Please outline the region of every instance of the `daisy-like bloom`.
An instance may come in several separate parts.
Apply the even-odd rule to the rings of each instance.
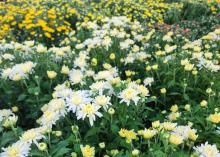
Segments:
[[[31,41],[25,41],[24,44],[29,47],[33,47],[35,43],[35,41],[33,40]]]
[[[90,103],[92,100],[92,98],[90,98],[90,94],[89,91],[85,90],[80,90],[78,91],[73,91],[70,95],[70,96],[66,98],[67,105],[68,111],[72,111],[74,113],[78,111],[80,109],[81,105]]]
[[[6,118],[5,119],[2,125],[6,128],[8,128],[15,125],[18,119],[18,117],[14,115],[13,115],[11,116],[10,116]]]
[[[90,145],[83,146],[82,144],[80,147],[83,157],[94,157],[95,155],[95,148],[93,147],[88,146]]]
[[[20,139],[20,141],[27,142],[31,144],[33,141],[36,145],[38,143],[37,141],[45,137],[41,134],[41,129],[37,128],[34,129],[31,129],[23,133]]]
[[[3,78],[8,78],[12,80],[17,81],[21,80],[23,78],[27,78],[28,74],[31,74],[33,71],[33,69],[36,65],[37,64],[30,61],[27,61],[27,62],[19,64],[14,65],[12,68],[8,68],[3,70],[2,74],[1,74]]]
[[[10,61],[14,60],[15,56],[14,58],[14,55],[7,53],[6,53],[2,55],[2,58],[5,60],[10,60]]]
[[[123,91],[119,93],[119,98],[121,98],[120,104],[121,103],[125,102],[128,106],[129,106],[131,102],[135,102],[134,103],[136,106],[140,98],[138,95],[139,93],[138,91],[130,87],[127,88],[123,90]]]
[[[219,151],[216,146],[216,145],[207,144],[209,143],[207,142],[204,144],[199,145],[201,146],[194,147],[194,149],[199,156],[200,157],[220,157],[220,155]]]
[[[148,96],[149,96],[149,90],[143,85],[139,85],[138,88],[139,93],[140,91],[141,96],[145,97]]]
[[[62,116],[65,116],[66,112],[65,105],[65,101],[62,99],[52,99],[48,104],[47,109],[48,111],[52,111],[57,112]]]
[[[2,157],[28,157],[28,155],[30,148],[30,144],[26,142],[19,141],[10,146],[6,148],[2,148],[3,150],[3,151],[0,155]]]
[[[36,47],[36,51],[39,53],[45,53],[47,50],[48,49],[41,44],[40,44]]]
[[[47,110],[43,113],[42,117],[37,121],[43,126],[47,126],[48,128],[52,128],[52,124],[53,126],[56,122],[61,116],[58,111],[56,112]]]
[[[117,69],[115,68],[110,68],[109,70],[99,71],[94,77],[95,80],[111,80],[116,77],[118,76]]]
[[[72,92],[72,91],[68,86],[68,82],[65,82],[65,83],[57,85],[54,89],[55,89],[55,90],[52,95],[54,99],[55,98],[60,98],[64,99],[69,96]]]
[[[3,109],[1,110],[0,111],[0,117],[5,118],[10,117],[8,116],[12,116],[15,114],[9,109]]]
[[[83,119],[84,120],[87,116],[89,119],[90,125],[93,126],[95,119],[96,121],[96,116],[101,117],[102,117],[102,114],[97,110],[99,110],[101,106],[99,106],[93,103],[90,103],[82,105],[80,110],[76,112],[77,117],[78,121],[79,119]]]
[[[184,139],[183,138],[183,137],[177,134],[171,134],[169,138],[169,142],[175,145],[179,145],[182,144]]]
[[[87,65],[86,59],[88,59],[87,52],[86,51],[82,51],[78,54],[80,55],[74,60],[74,67],[79,67],[81,69],[85,68]]]
[[[84,83],[83,80],[84,76],[83,78],[83,74],[81,70],[72,69],[69,73],[69,78],[70,82],[74,85],[75,84],[83,84]]]
[[[142,136],[146,139],[149,139],[153,137],[157,134],[157,131],[156,130],[148,129],[145,128],[142,132]]]
[[[147,86],[152,86],[150,85],[154,82],[154,78],[153,77],[149,77],[144,80],[144,85]]]
[[[111,84],[106,81],[100,81],[93,83],[90,87],[90,88],[94,94],[98,93],[99,95],[103,95],[104,90],[108,90],[110,95],[112,92],[113,94],[113,90]]]
[[[107,110],[110,104],[111,105],[112,105],[110,101],[111,98],[108,96],[103,95],[99,95],[95,97],[94,102],[96,104],[104,108],[105,111],[107,111]]]
[[[211,122],[216,124],[220,122],[220,113],[216,113],[209,115],[208,120],[211,121]]]
[[[166,122],[165,122],[161,124],[163,129],[169,131],[171,131],[175,129],[177,125],[176,123]]]
[[[191,127],[189,126],[177,126],[173,131],[171,134],[175,134],[181,136],[183,139],[184,140],[190,139],[194,141],[197,139],[198,135],[196,135],[196,131],[195,129],[191,129]]]

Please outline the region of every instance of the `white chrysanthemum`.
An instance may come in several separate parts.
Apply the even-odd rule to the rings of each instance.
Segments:
[[[11,69],[9,68],[8,68],[4,70],[3,69],[2,76],[4,78],[10,77],[9,78],[9,79],[14,80],[20,80],[21,78],[25,78],[29,75],[27,74],[31,74],[33,71],[33,69],[36,65],[37,64],[30,61],[27,61],[27,62],[19,64],[14,65]]]
[[[216,145],[207,144],[209,143],[207,142],[204,144],[199,145],[201,146],[194,147],[194,149],[196,152],[197,154],[198,152],[199,157],[220,157],[220,155],[219,151],[216,146]]]
[[[72,91],[71,89],[66,86],[66,83],[61,84],[57,85],[54,89],[55,91],[53,93],[53,98],[60,98],[64,99],[70,95]]]
[[[121,99],[120,103],[124,102],[128,105],[130,105],[131,101],[132,103],[133,101],[136,106],[140,98],[138,95],[139,93],[138,91],[130,87],[129,87],[125,89],[120,93],[119,94],[119,98],[121,98]]]
[[[90,103],[93,100],[90,98],[90,94],[89,91],[83,90],[85,91],[80,91],[80,90],[78,91],[73,91],[70,95],[70,96],[66,98],[67,105],[68,111],[72,111],[74,113],[79,110],[81,105]]]
[[[65,101],[62,99],[53,99],[48,103],[47,110],[50,111],[57,112],[60,114],[58,115],[65,116],[66,112],[65,105]]]
[[[0,156],[3,157],[28,157],[28,155],[30,148],[30,144],[26,142],[19,141],[13,144],[13,145],[6,148],[3,148],[3,151],[5,151],[1,153]]]
[[[154,78],[152,77],[147,77],[146,79],[145,77],[144,84],[144,85],[148,86],[152,86],[150,85],[154,82]]]
[[[33,141],[36,145],[38,143],[37,141],[45,137],[41,134],[41,130],[38,128],[34,128],[36,129],[31,129],[23,133],[20,139],[20,141],[27,142],[31,144]]]
[[[13,61],[11,60],[15,59],[14,55],[7,53],[3,54],[2,57],[3,59]]]
[[[1,73],[1,77],[6,79],[7,77],[8,79],[10,72],[11,74],[12,69],[10,68],[5,68],[7,69],[3,69]]]
[[[78,83],[83,84],[83,77],[84,79],[83,74],[81,70],[78,70],[72,69],[69,74],[69,78],[72,84],[80,84]]]
[[[44,126],[49,127],[47,128],[52,128],[52,124],[53,126],[56,122],[61,116],[59,113],[60,112],[57,112],[46,110],[43,114],[41,118],[38,120],[41,125]]]
[[[99,106],[93,103],[89,103],[89,104],[82,105],[80,110],[76,112],[77,118],[78,119],[83,119],[83,121],[86,117],[90,119],[89,120],[91,126],[93,125],[95,120],[96,120],[96,116],[101,117],[102,117],[102,114],[97,110],[99,110],[101,106]]]
[[[104,90],[109,90],[109,94],[111,94],[113,89],[112,88],[111,84],[107,83],[109,82],[103,81],[99,81],[94,83],[90,86],[90,90],[91,88],[92,92],[96,93],[99,93],[99,95],[102,95]]]
[[[48,49],[41,44],[40,44],[36,47],[36,51],[39,53],[45,53],[47,50]]]
[[[9,109],[4,109],[0,110],[0,117],[6,118],[10,116],[13,116],[15,114]]]
[[[85,51],[81,51],[79,55],[74,61],[74,67],[79,67],[81,69],[85,68],[87,64],[86,59],[88,59],[87,52]]]
[[[108,70],[99,71],[94,77],[95,80],[108,80],[109,81],[118,76],[118,70],[115,68],[111,68]]]
[[[112,105],[110,101],[111,98],[108,96],[103,95],[99,95],[95,97],[94,102],[96,104],[104,108],[105,111],[107,111],[107,110],[110,104],[111,105]]]
[[[25,41],[24,44],[29,47],[33,47],[35,43],[35,41],[33,40],[31,41]]]
[[[173,130],[172,134],[177,134],[182,137],[184,138],[182,139],[188,139],[189,137],[189,131],[191,130],[190,126],[178,126]]]

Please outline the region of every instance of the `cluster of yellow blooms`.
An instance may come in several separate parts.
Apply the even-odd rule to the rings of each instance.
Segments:
[[[68,2],[68,0],[62,1],[51,1],[35,0],[30,2],[23,0],[17,1],[9,1],[5,4],[6,3],[0,3],[0,39],[7,37],[10,34],[13,40],[18,40],[18,41],[26,39],[27,40],[33,39],[37,39],[40,41],[52,40],[56,40],[64,35],[69,33],[72,28],[72,24],[73,26],[75,21],[79,14],[75,8],[79,5],[81,6],[82,4],[76,1]],[[52,7],[47,4],[50,2]]]

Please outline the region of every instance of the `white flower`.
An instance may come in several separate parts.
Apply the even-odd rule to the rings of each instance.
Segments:
[[[70,96],[66,98],[67,105],[68,111],[72,111],[74,113],[79,110],[81,105],[90,103],[93,100],[90,98],[90,94],[89,91],[83,90],[85,91],[80,91],[80,90],[78,91],[73,91],[70,95]]]
[[[108,96],[103,95],[99,95],[95,97],[94,102],[96,104],[104,108],[105,111],[107,111],[109,105],[112,105],[110,101],[111,98]]]
[[[35,42],[34,40],[32,41],[25,41],[24,44],[29,47],[30,47],[34,46]]]
[[[154,82],[154,78],[152,77],[147,77],[144,81],[144,83],[147,87],[149,85],[150,87],[153,82]]]
[[[128,105],[130,105],[130,104],[132,100],[135,104],[136,106],[140,98],[138,95],[139,94],[138,91],[137,91],[134,89],[130,87],[127,87],[129,88],[123,90],[119,95],[119,98],[123,99],[119,102],[121,103],[124,102]]]
[[[52,99],[51,101],[50,99],[50,103],[49,101],[47,108],[48,106],[47,110],[49,111],[58,112],[60,116],[65,116],[66,112],[65,105],[65,101],[62,99]]]
[[[182,137],[183,137],[184,141],[185,140],[189,138],[190,134],[190,133],[194,132],[192,133],[196,133],[196,130],[195,129],[191,129],[191,127],[189,126],[178,126],[173,130],[172,134],[176,134]]]
[[[91,88],[92,92],[97,93],[99,93],[99,95],[102,95],[104,91],[105,90],[109,90],[109,94],[111,94],[113,89],[112,88],[111,84],[107,83],[109,82],[103,81],[99,81],[94,83],[90,86],[90,90]]]
[[[30,61],[27,61],[27,62],[19,64],[14,65],[12,68],[8,68],[3,70],[1,75],[2,75],[3,78],[5,78],[9,77],[9,79],[14,80],[16,79],[19,80],[22,78],[27,78],[28,74],[31,74],[33,71],[33,69],[36,65],[37,64]]]
[[[28,155],[30,148],[30,144],[26,142],[19,141],[13,144],[13,145],[6,148],[2,148],[4,152],[3,151],[0,155],[2,157],[28,157]]]
[[[78,70],[72,69],[69,74],[69,78],[72,84],[74,85],[75,84],[80,84],[78,83],[83,84],[83,81],[82,81],[84,77],[83,78],[83,74],[81,70]]]
[[[204,143],[206,144],[201,144],[200,146],[194,147],[194,149],[196,152],[197,154],[198,152],[199,157],[220,157],[220,155],[219,151],[216,146],[217,145],[211,145],[207,143],[209,142]]]
[[[7,54],[3,54],[2,57],[3,59],[12,61],[15,57],[11,54],[5,53]]]
[[[76,116],[77,114],[77,119],[83,119],[83,121],[86,117],[90,119],[89,120],[91,126],[93,125],[95,120],[96,120],[96,116],[101,117],[102,117],[102,114],[97,110],[99,110],[101,106],[99,106],[93,103],[89,103],[89,104],[82,105],[80,110],[78,112],[77,110]]]
[[[40,44],[41,45],[39,45],[36,47],[36,51],[39,53],[45,53],[47,50],[47,48]]]
[[[52,128],[52,124],[53,126],[56,122],[61,116],[57,110],[57,112],[46,110],[43,114],[41,118],[38,120],[41,125],[44,126],[49,127],[47,128]]]
[[[31,129],[23,133],[20,139],[20,141],[27,142],[31,144],[33,141],[36,145],[38,143],[37,141],[45,137],[41,134],[40,130],[41,131],[39,128],[34,128],[36,129]]]
[[[10,116],[13,116],[14,115],[12,111],[9,109],[3,109],[1,110],[0,111],[0,117],[7,118]]]
[[[67,87],[65,83],[57,85],[54,89],[56,90],[53,92],[53,98],[60,98],[64,99],[70,95],[72,91],[71,89]]]

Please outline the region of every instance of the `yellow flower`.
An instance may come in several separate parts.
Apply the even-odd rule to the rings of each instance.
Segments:
[[[170,110],[173,112],[177,112],[178,111],[178,107],[175,103],[175,105],[171,106]]]
[[[152,122],[152,127],[154,128],[158,128],[160,125],[160,121],[159,120],[157,121]]]
[[[90,145],[82,146],[83,145],[80,146],[83,157],[94,157],[95,155],[95,148],[93,147],[88,146]]]
[[[171,134],[169,140],[169,142],[175,145],[178,145],[183,143],[183,137],[179,136],[181,135]]]
[[[121,130],[120,128],[119,134],[121,137],[125,137],[126,136],[126,132],[127,130],[123,128]]]
[[[145,139],[149,139],[155,136],[157,132],[158,131],[148,129],[144,129],[146,130],[143,130],[142,134]]]
[[[200,106],[203,107],[207,107],[208,102],[206,100],[202,100],[200,103]]]
[[[19,111],[17,110],[19,110],[17,106],[13,106],[12,109],[12,111],[15,113]]]
[[[188,135],[189,139],[192,139],[190,140],[195,141],[197,139],[198,135],[196,135],[195,131],[191,130],[189,130]]]
[[[91,64],[94,66],[98,65],[97,64],[97,59],[96,58],[92,58]]]
[[[212,123],[216,123],[216,124],[220,122],[220,113],[213,113],[215,114],[211,114],[208,118],[208,120],[212,122]]]
[[[166,93],[166,88],[161,88],[160,91],[163,95],[164,94]]]
[[[68,75],[70,70],[69,71],[69,67],[64,65],[63,64],[61,71],[62,74]]]
[[[38,144],[38,148],[40,151],[44,151],[48,148],[47,147],[46,143],[42,142]]]
[[[47,71],[47,74],[50,79],[52,79],[56,77],[57,75],[58,74],[54,71]]]
[[[115,54],[113,53],[111,53],[109,57],[112,61],[113,60],[115,59]]]

